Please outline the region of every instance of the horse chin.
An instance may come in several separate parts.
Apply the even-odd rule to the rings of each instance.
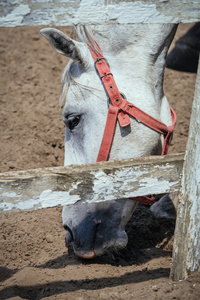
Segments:
[[[124,230],[123,233],[120,234],[122,236],[123,234],[123,238],[119,238],[119,234],[118,234],[116,238],[115,238],[111,241],[106,241],[99,247],[95,247],[95,245],[93,250],[88,250],[76,249],[74,245],[73,248],[73,250],[76,256],[83,259],[92,259],[98,256],[101,256],[106,253],[117,252],[125,247],[126,247],[128,240],[127,235]]]
[[[101,229],[96,231],[95,235],[93,237],[93,242],[91,243],[85,243],[84,245],[80,245],[79,242],[73,240],[73,237],[71,233],[67,230],[66,232],[66,236],[65,240],[66,244],[66,247],[72,247],[74,252],[77,257],[85,259],[92,259],[98,256],[101,256],[106,253],[116,252],[122,249],[127,245],[128,239],[127,235],[125,231],[126,230],[119,228],[121,229],[114,230],[112,231],[112,235],[111,237],[108,233],[108,239],[104,232],[103,236],[102,233]]]
[[[113,232],[113,237],[107,240],[103,240],[105,241],[101,244],[103,245],[98,245],[98,239],[97,242],[95,244],[95,246],[94,251],[96,256],[101,256],[106,253],[118,252],[119,251],[126,247],[126,246],[128,242],[128,237],[125,231],[120,229],[121,230],[117,230],[114,234]]]

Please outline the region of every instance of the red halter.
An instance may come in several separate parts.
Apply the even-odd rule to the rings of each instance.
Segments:
[[[108,64],[105,58],[104,58],[101,50],[95,41],[94,42],[96,47],[99,51],[95,51],[92,47],[88,45],[88,47],[94,60],[96,69],[100,77],[107,92],[109,97],[112,104],[109,105],[107,119],[103,137],[99,152],[97,159],[97,162],[104,161],[108,160],[115,132],[117,119],[118,119],[120,126],[124,127],[130,124],[130,116],[147,126],[156,131],[164,136],[164,142],[162,151],[161,155],[166,155],[168,151],[170,139],[172,135],[175,126],[176,120],[176,115],[173,109],[170,107],[172,119],[172,126],[166,126],[165,124],[154,118],[123,98],[123,96],[119,91],[116,84]],[[150,204],[155,202],[154,200],[145,196],[137,197],[129,198],[138,201],[146,204]]]

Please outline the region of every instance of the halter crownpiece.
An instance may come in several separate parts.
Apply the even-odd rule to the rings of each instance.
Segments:
[[[176,115],[174,111],[170,105],[170,109],[172,118],[172,126],[166,126],[165,124],[154,118],[140,109],[133,104],[127,101],[119,91],[112,74],[108,63],[101,50],[97,43],[93,41],[98,51],[94,50],[89,44],[88,47],[89,49],[94,61],[95,67],[98,73],[111,102],[109,105],[107,119],[101,144],[97,159],[97,162],[103,161],[107,161],[109,157],[115,132],[117,120],[117,118],[121,127],[125,127],[131,123],[129,115],[130,116],[157,132],[164,136],[164,142],[162,151],[161,155],[166,155],[168,151],[170,141],[176,122]],[[146,204],[150,204],[155,202],[154,200],[145,196],[138,197],[128,198],[130,199],[141,202]]]

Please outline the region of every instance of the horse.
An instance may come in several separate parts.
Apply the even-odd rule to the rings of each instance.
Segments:
[[[167,126],[171,126],[173,122],[169,104],[163,90],[163,83],[165,62],[168,49],[176,31],[176,24],[139,24],[129,25],[107,24],[87,27],[82,25],[76,27],[76,40],[57,29],[49,28],[42,29],[41,33],[58,53],[71,59],[64,69],[62,80],[62,89],[60,98],[63,105],[63,120],[65,124],[65,146],[64,165],[92,163],[96,162],[104,133],[108,111],[110,104],[110,98],[99,75],[90,49],[104,55],[101,59],[109,65],[111,71],[109,75],[114,78],[123,100],[127,99],[146,114],[163,123]],[[114,199],[114,200],[101,203],[86,203],[63,207],[62,216],[63,226],[66,231],[66,246],[72,245],[75,254],[79,257],[89,259],[111,251],[117,251],[127,246],[128,238],[124,228],[137,206],[138,202],[131,199]],[[164,141],[163,135],[129,115],[129,121],[127,126],[122,126],[117,122],[108,159],[117,160],[140,157],[150,155],[157,155],[161,154]]]

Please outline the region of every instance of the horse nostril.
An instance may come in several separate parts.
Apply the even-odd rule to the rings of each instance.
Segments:
[[[70,228],[66,225],[63,226],[66,231],[66,235],[65,239],[66,245],[72,242],[73,240],[73,234]]]
[[[73,239],[70,233],[69,232],[68,230],[66,233],[65,240],[65,242],[66,246],[70,245],[72,243]]]

